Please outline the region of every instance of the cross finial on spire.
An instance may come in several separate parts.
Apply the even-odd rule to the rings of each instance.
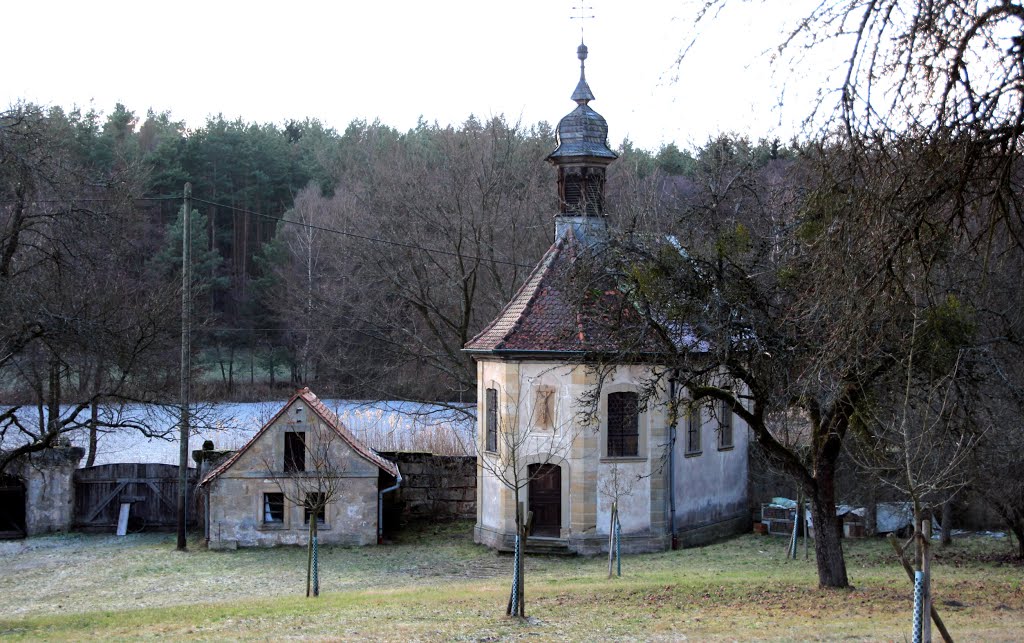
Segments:
[[[579,6],[572,7],[573,10],[578,10],[580,15],[574,16],[570,16],[570,19],[576,19],[580,20],[581,34],[581,44],[583,40],[585,20],[595,18],[594,14],[587,15],[587,12],[592,12],[594,7],[585,5],[581,3]]]

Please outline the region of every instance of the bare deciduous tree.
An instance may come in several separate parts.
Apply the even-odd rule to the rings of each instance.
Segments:
[[[1,470],[14,458],[53,446],[68,433],[88,426],[113,428],[112,420],[90,417],[89,408],[98,400],[129,401],[153,400],[163,380],[152,359],[162,354],[171,335],[167,322],[174,303],[173,290],[143,281],[145,258],[151,250],[133,203],[137,178],[132,167],[123,166],[107,174],[98,174],[71,149],[70,141],[59,130],[63,121],[26,105],[0,114],[0,300],[5,312],[0,328],[0,369],[23,397],[28,390],[39,420],[31,423],[13,407],[0,419]],[[118,425],[149,431],[140,419],[117,420]]]
[[[285,502],[291,505],[303,507],[305,520],[308,526],[306,597],[319,597],[319,570],[318,525],[325,520],[327,507],[338,500],[342,492],[347,468],[341,451],[348,448],[336,432],[318,424],[315,430],[305,432],[302,455],[286,453],[279,466],[265,457],[263,461],[268,476],[275,483]],[[289,456],[297,460],[301,456],[302,467],[288,461]],[[271,508],[265,506],[264,511],[270,512]]]

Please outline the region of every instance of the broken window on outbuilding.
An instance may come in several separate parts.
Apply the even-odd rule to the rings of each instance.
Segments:
[[[275,492],[263,493],[263,522],[273,524],[282,524],[284,521],[284,497],[283,493]]]

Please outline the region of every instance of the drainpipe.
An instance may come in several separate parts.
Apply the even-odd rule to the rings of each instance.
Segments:
[[[205,486],[204,529],[204,538],[207,544],[210,542],[210,527],[211,511],[210,502],[211,494],[209,485]]]
[[[678,545],[675,515],[676,510],[675,501],[675,451],[677,415],[674,410],[676,391],[676,380],[674,376],[669,379],[670,395],[669,417],[670,421],[669,432],[669,492],[671,548],[673,550],[677,549]]]
[[[378,492],[378,514],[377,537],[377,544],[383,544],[383,497],[385,493],[391,492],[396,490],[401,486],[402,480],[402,475],[396,463],[396,473],[397,471],[396,481],[393,486],[383,489]]]

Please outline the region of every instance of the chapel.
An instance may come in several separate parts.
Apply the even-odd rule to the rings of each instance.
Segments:
[[[531,515],[526,550],[586,554],[607,551],[612,504],[617,505],[623,552],[658,551],[679,545],[690,546],[749,529],[750,519],[747,501],[748,431],[741,419],[723,406],[694,405],[673,422],[668,400],[686,397],[672,383],[650,390],[649,384],[660,367],[655,352],[648,359],[608,364],[619,351],[623,336],[610,332],[604,300],[623,300],[613,287],[580,294],[572,279],[608,244],[610,229],[604,199],[606,170],[618,156],[608,146],[608,122],[589,105],[595,98],[584,75],[588,49],[582,42],[577,50],[581,74],[571,97],[577,106],[558,123],[555,148],[546,159],[557,169],[558,210],[554,214],[554,241],[513,298],[464,348],[476,361],[478,394],[478,473],[475,541],[502,550],[512,550],[515,541],[517,504]]]

